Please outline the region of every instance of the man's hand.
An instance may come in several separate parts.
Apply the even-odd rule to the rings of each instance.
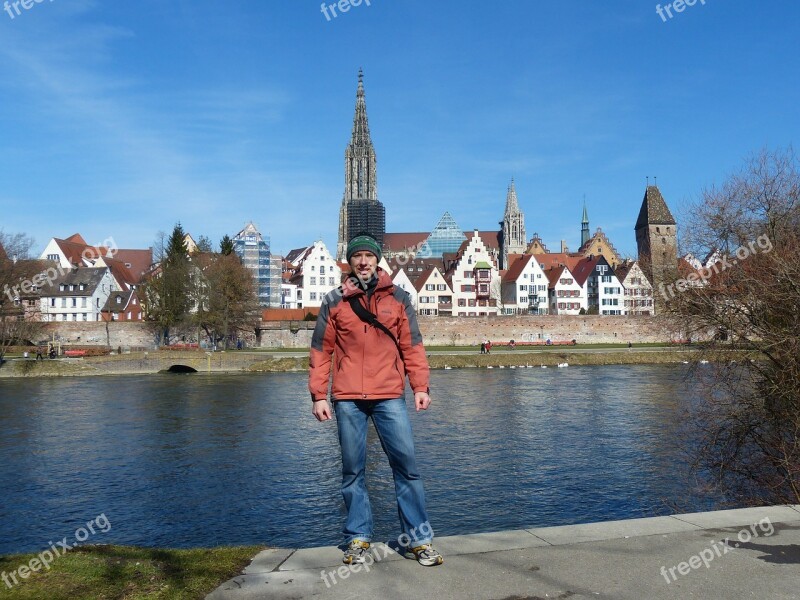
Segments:
[[[318,421],[325,421],[331,419],[331,409],[329,403],[326,398],[322,400],[313,401],[312,412],[313,414]]]
[[[415,392],[415,405],[417,411],[422,410],[427,410],[431,402],[431,398],[427,392]]]

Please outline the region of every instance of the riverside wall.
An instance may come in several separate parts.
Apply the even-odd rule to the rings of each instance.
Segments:
[[[484,340],[488,339],[494,342],[507,342],[513,339],[517,342],[554,341],[570,341],[574,339],[580,344],[593,343],[646,343],[685,340],[685,336],[678,328],[660,317],[582,316],[537,316],[520,315],[516,316],[482,317],[439,317],[419,316],[418,320],[426,346],[467,345],[478,345]],[[260,346],[266,348],[309,348],[314,326],[314,322],[273,322],[263,324],[260,333]]]
[[[677,341],[685,338],[678,328],[658,317],[582,316],[533,316],[522,315],[494,317],[417,317],[426,346],[475,345],[489,338],[493,343],[502,342],[560,341],[576,340],[578,344],[599,343],[640,343]],[[148,349],[156,347],[152,328],[142,323],[121,322],[103,323],[77,322],[47,324],[45,336],[67,345],[120,347],[126,351],[133,348]],[[262,322],[257,334],[247,339],[249,347],[276,348],[309,348],[315,323],[302,321]]]

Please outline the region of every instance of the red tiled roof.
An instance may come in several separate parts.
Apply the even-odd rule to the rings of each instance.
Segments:
[[[581,286],[583,286],[597,264],[604,260],[602,256],[596,256],[592,258],[585,258],[578,262],[571,271],[577,283]]]
[[[515,282],[520,276],[525,268],[535,256],[533,255],[517,255],[519,258],[513,262],[510,268],[506,272],[502,282]]]
[[[281,321],[294,320],[296,321],[303,320],[308,313],[310,313],[316,316],[319,312],[319,308],[310,308],[292,309],[264,309],[262,312],[262,321]]]
[[[565,270],[570,271],[564,266],[555,266],[550,268],[545,271],[545,275],[547,276],[549,284],[548,288],[553,288],[556,284]]]
[[[112,275],[123,290],[128,290],[131,285],[135,285],[137,281],[124,263],[116,259],[104,258],[104,261],[110,270]]]
[[[636,263],[635,261],[624,261],[614,269],[614,272],[620,282],[622,282]]]
[[[123,263],[131,273],[133,279],[133,283],[138,283],[142,280],[145,273],[147,273],[153,263],[152,247],[147,249],[119,249],[114,253],[113,258]]]
[[[547,253],[543,254],[538,254],[534,255],[538,263],[544,267],[541,267],[545,270],[561,265],[566,266],[572,271],[576,266],[584,257],[580,255],[568,253]]]
[[[427,232],[407,232],[403,233],[385,233],[383,239],[383,247],[387,250],[394,252],[416,248],[423,244],[430,234]]]
[[[73,243],[76,243],[85,246],[89,245],[87,243],[82,237],[79,233],[75,233],[67,238],[66,239],[65,241]]]

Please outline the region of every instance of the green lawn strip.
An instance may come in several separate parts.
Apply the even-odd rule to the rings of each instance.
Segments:
[[[179,550],[165,549],[151,549],[110,545],[97,545],[77,548],[54,559],[48,571],[37,564],[39,571],[30,573],[27,579],[21,579],[17,571],[21,565],[28,565],[38,554],[24,554],[0,556],[0,572],[5,572],[9,581],[13,582],[8,574],[14,572],[19,583],[9,589],[7,584],[0,580],[0,597],[12,600],[54,600],[59,599],[128,600],[150,599],[163,600],[199,600],[226,581],[239,574],[263,548],[258,546]]]

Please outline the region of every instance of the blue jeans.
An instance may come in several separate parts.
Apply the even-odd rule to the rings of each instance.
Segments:
[[[347,511],[347,519],[343,532],[348,542],[356,538],[370,542],[373,534],[373,519],[365,481],[365,476],[368,421],[371,417],[392,469],[401,527],[411,546],[431,543],[433,534],[426,511],[423,484],[417,468],[411,426],[404,398],[377,401],[341,400],[333,402],[338,426],[338,432],[342,455],[342,493]]]

